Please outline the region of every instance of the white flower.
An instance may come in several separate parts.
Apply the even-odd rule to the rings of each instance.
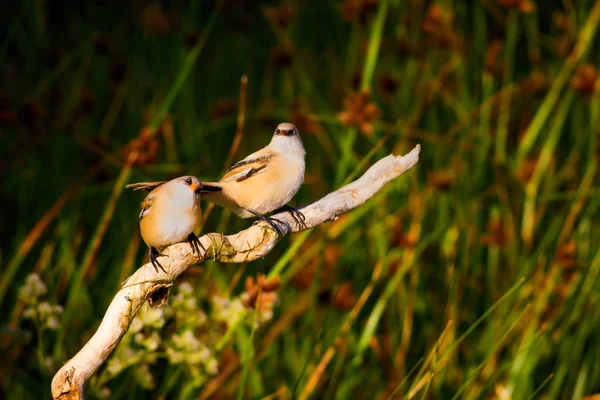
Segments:
[[[47,287],[41,279],[39,275],[35,273],[30,273],[27,277],[24,285],[20,288],[19,293],[19,298],[23,301],[28,304],[34,304],[38,298],[46,294],[47,292]]]
[[[129,332],[136,333],[141,331],[143,327],[143,324],[137,316],[132,322],[130,327]]]
[[[120,359],[117,357],[113,357],[108,361],[107,366],[107,372],[108,372],[110,376],[115,376],[124,369],[124,365],[122,364]]]
[[[36,309],[32,307],[29,307],[24,311],[23,316],[25,319],[29,319],[33,320],[37,319],[37,314]]]
[[[142,387],[146,389],[154,389],[154,380],[152,375],[147,364],[142,364],[134,367],[134,375]]]
[[[144,346],[150,351],[156,351],[159,346],[161,342],[161,338],[157,332],[152,332],[146,339],[144,342]]]
[[[166,352],[167,358],[171,364],[178,364],[183,362],[183,353],[182,353],[174,348],[170,347],[166,347]]]
[[[57,330],[59,327],[59,321],[57,317],[55,316],[51,316],[46,320],[45,327],[46,327],[51,330]]]
[[[181,282],[183,283],[179,284],[178,288],[181,293],[187,294],[191,294],[193,293],[193,289],[191,285],[187,282]]]
[[[165,319],[164,314],[161,308],[154,308],[146,307],[139,317],[143,325],[146,326],[156,328],[162,328],[165,323]]]
[[[112,394],[110,389],[107,387],[103,387],[98,391],[97,396],[102,399],[108,399],[110,398]]]
[[[215,358],[211,358],[209,362],[206,365],[206,369],[207,373],[211,375],[215,375],[219,372],[218,369],[218,363],[216,359]]]

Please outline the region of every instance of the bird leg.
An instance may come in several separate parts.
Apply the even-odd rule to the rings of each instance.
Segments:
[[[273,214],[276,214],[284,212],[289,212],[291,216],[294,220],[297,225],[303,229],[307,229],[307,227],[304,221],[306,219],[303,213],[299,211],[299,210],[288,205],[285,205],[274,211],[273,210]]]
[[[200,254],[200,248],[204,251],[206,252],[206,250],[202,244],[199,240],[199,239],[193,232],[188,236],[187,240],[190,245],[194,254]]]
[[[158,274],[158,272],[159,267],[166,275],[166,271],[158,261],[158,257],[165,256],[165,255],[159,253],[157,249],[153,247],[150,247],[149,252],[149,258],[152,265],[155,269]]]
[[[261,220],[267,223],[271,228],[275,230],[280,239],[283,235],[280,228],[273,222],[272,218],[267,217],[264,215],[258,212],[251,209],[243,209],[251,213]]]

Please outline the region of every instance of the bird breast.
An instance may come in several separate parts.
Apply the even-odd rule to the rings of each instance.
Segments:
[[[233,183],[229,188],[232,192],[230,197],[236,200],[239,207],[253,210],[262,214],[266,214],[279,208],[288,203],[298,191],[304,180],[304,172],[305,168],[304,157],[286,154],[277,156],[268,164],[268,169],[265,173],[259,174],[244,181]],[[254,216],[242,210],[236,210],[238,215],[243,218]]]
[[[175,203],[166,205],[158,203],[154,205],[148,214],[140,221],[142,236],[146,244],[157,249],[161,249],[175,243],[185,241],[189,235],[200,224],[201,216],[200,205],[198,201],[191,206],[180,207]]]

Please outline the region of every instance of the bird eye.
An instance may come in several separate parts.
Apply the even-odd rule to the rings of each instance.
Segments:
[[[186,184],[191,185],[192,183],[192,179],[189,177],[185,179]]]
[[[295,129],[292,129],[288,131],[290,135],[295,135],[296,132]]]
[[[276,135],[280,134],[280,130],[278,129],[276,129],[275,134],[278,134]]]

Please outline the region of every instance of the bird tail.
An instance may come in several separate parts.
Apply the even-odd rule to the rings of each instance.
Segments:
[[[225,207],[234,208],[236,205],[234,201],[229,197],[226,188],[220,183],[212,182],[204,183],[203,181],[203,187],[201,193],[202,199]]]
[[[201,192],[201,194],[205,195],[206,194],[210,196],[210,194],[223,191],[222,190],[222,186],[218,183],[209,183],[203,182]]]
[[[164,181],[158,181],[156,182],[143,182],[130,184],[126,185],[126,189],[132,189],[135,191],[143,190],[147,191],[151,191],[166,182]]]

